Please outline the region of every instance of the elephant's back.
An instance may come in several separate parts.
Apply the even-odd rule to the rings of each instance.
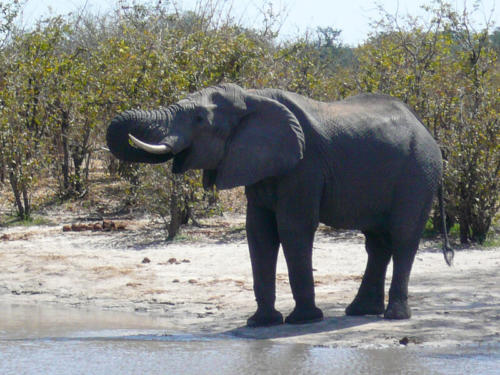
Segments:
[[[394,158],[402,158],[411,157],[416,152],[425,152],[440,161],[440,149],[430,133],[420,120],[414,111],[398,99],[383,94],[361,94],[342,101],[326,104],[322,108],[322,126],[329,133],[329,138],[335,143],[332,147],[350,148],[353,152],[359,148],[371,151],[376,154],[385,153]]]
[[[323,148],[329,167],[324,188],[322,221],[333,226],[345,228],[365,228],[385,220],[391,211],[393,200],[403,180],[427,186],[430,196],[437,189],[441,176],[441,156],[439,148],[429,132],[410,109],[403,103],[390,97],[381,95],[361,95],[344,101],[328,104],[323,119],[322,126],[327,134],[328,146]]]

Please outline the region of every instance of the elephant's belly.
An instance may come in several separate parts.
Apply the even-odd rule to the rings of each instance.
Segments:
[[[342,229],[359,230],[364,231],[372,229],[379,229],[386,228],[388,224],[388,215],[381,214],[379,215],[366,215],[358,217],[354,217],[349,215],[325,215],[320,216],[320,222],[326,225],[336,229]]]
[[[388,225],[390,215],[389,206],[383,199],[376,201],[365,201],[365,203],[362,198],[345,201],[336,200],[322,203],[320,211],[320,222],[337,229],[349,229],[364,230],[386,228]]]

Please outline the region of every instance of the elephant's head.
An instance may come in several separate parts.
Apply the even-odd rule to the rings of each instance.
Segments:
[[[266,177],[282,175],[291,170],[302,157],[304,146],[304,135],[297,119],[286,107],[274,100],[246,91],[235,85],[222,85],[197,92],[167,108],[151,111],[127,111],[117,116],[110,124],[107,131],[107,144],[113,154],[123,160],[136,162],[161,163],[173,158],[173,173],[180,173],[190,169],[204,169],[204,186],[216,185],[221,189],[252,184]]]

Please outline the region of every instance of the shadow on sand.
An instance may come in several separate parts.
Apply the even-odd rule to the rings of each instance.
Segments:
[[[237,338],[248,339],[268,339],[292,337],[338,331],[344,329],[364,325],[381,321],[384,318],[377,316],[343,316],[326,317],[323,321],[316,323],[296,325],[286,324],[276,326],[252,328],[245,326],[224,332],[223,334]]]
[[[120,336],[120,339],[133,340],[175,341],[205,341],[234,339],[253,340],[264,340],[293,337],[310,335],[314,334],[331,333],[353,327],[360,327],[368,324],[380,322],[384,319],[379,316],[342,316],[327,317],[323,321],[316,323],[296,325],[285,324],[281,325],[265,327],[252,328],[244,326],[221,332],[216,332],[201,334],[186,333],[178,334],[133,334],[124,336]]]

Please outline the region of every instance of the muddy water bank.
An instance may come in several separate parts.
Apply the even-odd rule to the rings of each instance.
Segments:
[[[366,254],[362,236],[354,232],[333,233],[320,230],[316,237],[313,256],[316,302],[324,312],[325,320],[314,325],[296,326],[286,325],[262,329],[244,329],[245,321],[256,309],[250,262],[245,239],[212,237],[220,228],[211,228],[210,236],[182,243],[167,243],[155,240],[154,233],[135,230],[108,232],[63,232],[62,228],[40,227],[23,229],[15,228],[5,230],[11,239],[0,241],[0,304],[6,307],[0,310],[0,324],[16,324],[16,315],[25,316],[12,332],[21,333],[20,339],[30,338],[43,325],[67,332],[79,329],[85,332],[128,329],[149,330],[163,334],[216,335],[227,333],[242,340],[267,340],[275,344],[302,344],[335,348],[399,348],[403,342],[408,347],[431,348],[452,347],[498,343],[500,339],[500,249],[473,248],[457,251],[454,267],[447,267],[437,243],[422,243],[413,267],[409,289],[409,303],[413,311],[411,320],[387,321],[378,316],[346,317],[344,310],[356,294],[365,268]],[[285,261],[281,251],[278,260],[276,289],[277,294],[276,306],[286,317],[294,308]],[[24,312],[13,305],[37,306]],[[392,271],[389,267],[386,287],[388,291]],[[61,308],[64,312],[54,313],[49,306]],[[57,331],[45,337],[59,337]],[[127,315],[135,311],[141,314]]]
[[[75,309],[19,305],[0,305],[2,316],[0,323],[0,374],[103,374],[107,375],[122,374],[288,374],[453,374],[497,374],[500,363],[500,343],[458,345],[437,347],[425,347],[414,345],[368,348],[333,347],[318,344],[310,345],[299,343],[286,344],[269,339],[250,339],[241,337],[241,329],[219,332],[176,332],[157,329],[165,323],[165,318],[133,313],[87,309]]]

